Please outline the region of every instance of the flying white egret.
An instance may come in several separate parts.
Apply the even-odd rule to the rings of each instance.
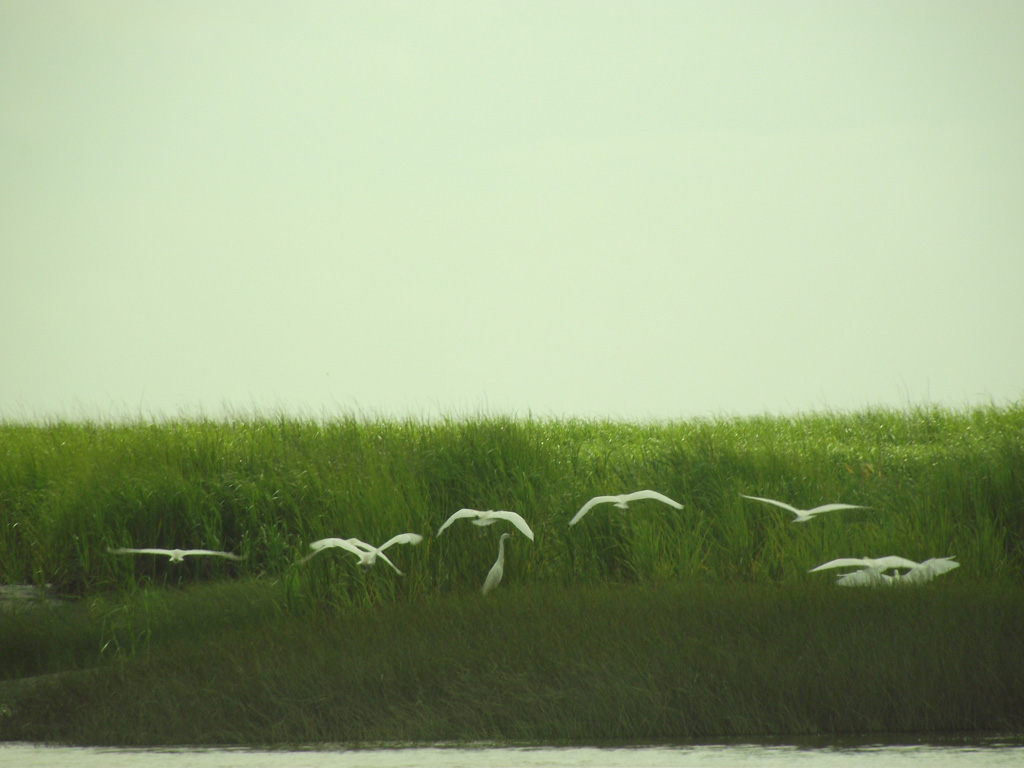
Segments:
[[[833,568],[846,567],[855,567],[861,569],[840,576],[836,580],[837,584],[843,586],[875,586],[884,584],[923,583],[960,566],[953,557],[933,558],[920,563],[898,556],[887,556],[880,558],[841,558],[830,561],[810,570],[812,572]],[[895,570],[894,575],[885,574],[889,570]],[[900,569],[907,570],[905,574],[900,574]]]
[[[491,510],[483,511],[463,508],[451,515],[438,530],[438,535],[456,520],[463,518],[478,518],[471,521],[474,525],[483,526],[494,524],[499,520],[505,520],[510,522],[530,540],[534,541],[534,533],[523,517],[512,511],[495,511]]]
[[[853,567],[868,572],[863,576],[843,582],[849,585],[864,584],[871,582],[880,583],[886,581],[880,577],[885,571],[893,569],[911,569],[918,566],[917,562],[897,556],[888,556],[880,558],[838,558],[813,568],[808,572],[815,572],[832,568]]]
[[[230,552],[201,549],[185,549],[137,548],[108,548],[108,552],[116,554],[149,554],[169,556],[171,563],[183,562],[185,556],[215,556],[235,560],[243,560],[246,556],[240,556]]]
[[[499,551],[497,559],[491,568],[482,587],[482,593],[485,595],[499,584],[503,577],[504,557],[504,550],[505,540],[513,535],[509,533],[504,533],[500,536],[499,543]]]
[[[660,501],[677,509],[682,509],[683,505],[660,493],[650,490],[643,490],[621,495],[609,495],[597,496],[589,500],[574,516],[569,522],[570,526],[574,525],[595,505],[603,503],[612,503],[617,507],[624,510],[628,508],[629,502],[645,499],[651,499]]]
[[[835,581],[837,585],[850,587],[855,586],[871,586],[892,585],[898,577],[898,571],[896,571],[897,576],[892,576],[888,574],[868,568],[862,568],[862,569],[850,572],[837,577]]]
[[[791,512],[795,514],[796,518],[791,522],[798,523],[803,523],[807,522],[817,515],[825,512],[848,509],[868,509],[865,506],[836,503],[826,504],[807,510],[798,509],[784,502],[766,498],[745,495],[741,494],[743,498],[759,501],[774,505]]]
[[[920,563],[898,556],[887,556],[880,558],[871,558],[867,557],[857,558],[840,558],[829,561],[810,570],[809,573],[833,568],[847,567],[866,568],[880,573],[892,569],[911,569],[917,567]]]
[[[343,539],[339,538],[326,538],[311,543],[310,548],[314,551],[298,562],[304,563],[325,549],[330,548],[341,548],[356,555],[359,559],[359,565],[365,570],[373,566],[378,556],[400,575],[404,575],[382,551],[395,544],[419,544],[423,539],[422,535],[413,533],[403,533],[393,537],[379,547],[375,547],[356,538]]]
[[[917,566],[901,577],[901,582],[908,583],[924,583],[932,580],[937,576],[945,573],[959,567],[959,563],[955,561],[954,556],[948,557],[936,558],[931,558],[922,562]]]

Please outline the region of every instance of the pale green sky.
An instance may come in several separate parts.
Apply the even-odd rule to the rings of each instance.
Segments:
[[[476,412],[642,419],[1016,401],[1024,394],[1024,4],[999,2],[518,2],[347,3],[130,1],[58,3],[0,1],[0,418],[167,416],[270,410],[317,416],[345,413],[427,416]]]

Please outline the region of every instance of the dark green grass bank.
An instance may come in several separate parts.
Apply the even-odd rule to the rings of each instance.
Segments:
[[[738,736],[941,731],[1024,732],[1024,590],[1013,585],[968,585],[949,582],[916,589],[838,590],[826,585],[685,585],[677,583],[587,586],[565,590],[536,586],[502,588],[486,598],[471,593],[301,616],[274,611],[278,588],[263,584],[213,585],[150,595],[145,626],[124,619],[114,633],[146,633],[144,645],[131,655],[110,654],[100,668],[0,686],[0,738],[98,745],[238,744],[260,745],[341,742],[494,740],[549,743],[658,742]],[[78,635],[104,632],[82,617],[52,642],[74,657]]]

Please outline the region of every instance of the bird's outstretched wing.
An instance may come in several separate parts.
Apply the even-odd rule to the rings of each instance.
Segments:
[[[486,518],[473,522],[479,524],[490,524],[500,519],[510,522],[525,536],[532,541],[534,540],[534,533],[523,517],[517,513],[511,511],[500,510],[485,512]]]
[[[379,552],[395,544],[419,544],[423,539],[422,535],[414,533],[404,533],[394,536],[378,548],[376,548]]]
[[[404,576],[404,573],[382,552],[378,550],[376,555],[385,562],[395,570],[398,575]]]
[[[830,511],[849,509],[866,509],[867,507],[860,505],[855,505],[839,503],[831,503],[815,507],[806,511],[806,515],[814,515]]]
[[[809,570],[810,573],[833,568],[847,567],[866,568],[869,564],[862,558],[839,558],[827,562]]]
[[[480,517],[481,513],[480,511],[471,509],[460,509],[460,510],[452,514],[442,525],[438,530],[438,535],[455,521],[459,519],[470,517]]]
[[[831,503],[815,507],[809,510],[802,510],[784,502],[767,498],[751,496],[740,494],[744,498],[760,501],[766,503],[771,504],[786,510],[796,515],[795,522],[806,522],[814,516],[825,512],[846,509],[867,508],[860,505],[854,505],[838,503]]]
[[[245,559],[245,556],[241,556],[227,551],[217,551],[202,549],[190,549],[188,550],[182,550],[181,554],[184,556],[193,555],[201,555],[216,556],[234,560],[241,560]]]
[[[618,502],[620,497],[608,495],[604,495],[594,497],[584,504],[569,522],[570,527],[574,525],[591,509],[598,504],[605,503],[611,503]]]
[[[377,548],[355,537],[343,540],[354,547],[361,552],[368,553],[376,552]],[[350,549],[347,551],[354,551]]]
[[[813,568],[808,572],[813,572],[832,568],[847,567],[854,567],[864,569],[869,569],[879,572],[895,568],[912,569],[920,565],[914,561],[898,556],[886,556],[881,558],[838,558]]]
[[[173,551],[171,550],[152,548],[108,548],[108,552],[118,554],[150,554],[165,555],[169,556],[173,555]]]
[[[643,490],[627,494],[621,497],[623,501],[627,502],[644,499],[651,499],[660,501],[677,509],[682,509],[683,505],[660,493],[652,490]]]
[[[405,575],[382,551],[395,544],[419,544],[423,539],[422,535],[413,533],[397,534],[379,547],[374,546],[355,538],[341,540],[350,546],[344,548],[359,555],[361,564],[365,567],[372,565],[373,560],[378,557],[389,565],[400,575]]]
[[[937,576],[959,567],[961,565],[951,557],[945,557],[941,558],[932,558],[921,562],[916,568],[912,568],[903,578],[903,580],[912,583],[921,583],[929,581]]]
[[[312,542],[309,547],[313,550],[309,555],[299,560],[300,564],[306,562],[325,549],[336,547],[341,548],[354,554],[361,557],[364,551],[350,541],[341,538],[331,537]]]
[[[874,559],[870,566],[878,570],[884,571],[892,569],[913,569],[918,567],[920,563],[898,556],[886,556]]]
[[[422,535],[414,533],[405,533],[394,536],[378,548],[376,548],[376,555],[394,569],[400,576],[405,574],[384,554],[383,550],[395,544],[410,544],[414,545],[420,543],[423,539]]]
[[[740,494],[744,498],[759,501],[774,505],[791,512],[797,515],[801,515],[802,511],[784,502],[779,501],[767,498],[751,496]]]

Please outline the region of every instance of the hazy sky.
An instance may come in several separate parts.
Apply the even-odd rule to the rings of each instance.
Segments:
[[[341,413],[424,417],[488,413],[647,419],[1018,401],[1024,386],[1024,2],[522,2],[15,2],[0,0],[0,419],[165,416],[271,411],[318,417]]]

